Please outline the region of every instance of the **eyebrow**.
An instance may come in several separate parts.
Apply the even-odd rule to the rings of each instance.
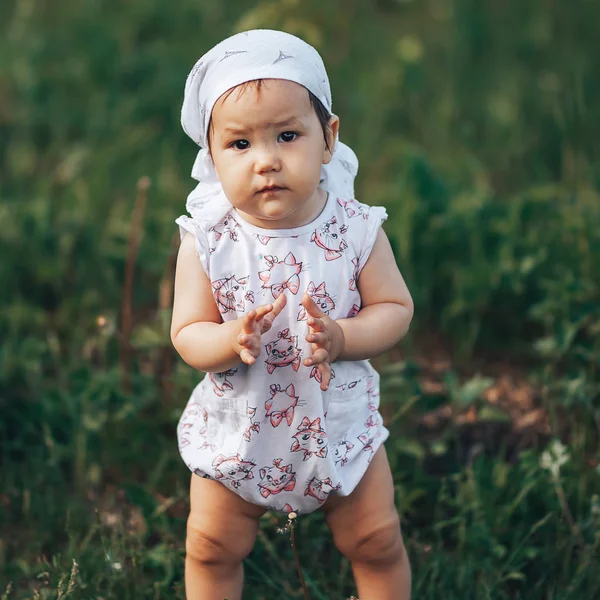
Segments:
[[[298,126],[302,125],[301,121],[295,117],[291,117],[285,120],[268,124],[276,128],[280,128],[293,125]],[[225,127],[223,130],[224,132],[234,134],[238,134],[247,133],[248,129],[241,127]],[[249,129],[252,130],[252,128]]]

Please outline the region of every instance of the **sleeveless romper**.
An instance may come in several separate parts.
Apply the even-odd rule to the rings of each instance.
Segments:
[[[188,231],[194,236],[199,259],[212,284],[214,298],[224,321],[238,318],[253,308],[273,301],[281,294],[287,294],[287,304],[262,339],[262,352],[252,367],[241,363],[235,368],[219,373],[208,373],[193,391],[178,424],[178,442],[182,459],[196,475],[217,480],[248,501],[276,511],[308,513],[320,507],[331,493],[349,495],[363,476],[373,455],[389,434],[379,413],[379,375],[367,360],[333,362],[333,378],[327,391],[321,391],[317,367],[305,367],[302,360],[311,355],[310,345],[305,339],[308,329],[306,312],[300,303],[304,292],[308,292],[321,310],[333,319],[354,317],[362,306],[356,280],[369,256],[382,222],[387,218],[385,209],[329,195],[324,210],[313,222],[297,228],[277,230],[259,228],[245,221],[233,208],[214,224],[183,216],[176,220],[182,235]]]

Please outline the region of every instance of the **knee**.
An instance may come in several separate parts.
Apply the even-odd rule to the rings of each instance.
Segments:
[[[186,543],[186,553],[187,559],[206,566],[233,566],[241,562],[251,551],[252,545],[245,543],[240,537],[234,540],[230,537],[222,535],[218,530],[212,531],[208,528],[188,520]]]
[[[406,553],[401,533],[398,515],[394,514],[388,518],[366,528],[357,527],[353,530],[346,530],[343,535],[334,540],[339,551],[353,563],[387,566],[397,564],[407,560]]]

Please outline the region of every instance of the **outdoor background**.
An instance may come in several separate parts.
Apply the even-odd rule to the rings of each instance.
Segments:
[[[397,349],[373,362],[383,375],[383,412],[392,435],[387,445],[414,576],[415,600],[591,600],[600,597],[600,143],[600,2],[594,0],[139,0],[1,0],[0,21],[0,599],[184,599],[182,580],[189,474],[178,454],[175,433],[177,419],[199,375],[177,358],[168,336],[174,262],[178,241],[174,219],[183,212],[196,148],[178,125],[185,76],[198,57],[222,38],[246,28],[273,27],[300,35],[319,50],[327,64],[342,136],[361,159],[356,196],[367,203],[386,205],[390,215],[385,227],[416,303],[412,333]],[[303,599],[288,536],[275,533],[283,518],[265,517],[256,547],[248,560],[246,599]],[[334,550],[320,513],[299,521],[296,540],[312,600],[343,599],[354,593],[348,564]]]

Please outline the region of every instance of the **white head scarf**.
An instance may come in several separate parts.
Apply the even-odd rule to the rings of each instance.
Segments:
[[[314,48],[302,40],[290,34],[272,30],[250,30],[233,36],[219,43],[198,60],[187,77],[181,116],[182,126],[187,135],[201,147],[192,170],[192,177],[200,182],[188,197],[186,207],[193,218],[219,218],[231,208],[216,174],[212,160],[207,149],[207,135],[210,118],[214,105],[221,95],[230,89],[249,81],[260,79],[283,79],[298,83],[314,94],[331,114],[332,106],[330,86],[322,59]],[[336,140],[332,160],[322,168],[321,186],[334,195],[345,198],[354,198],[354,181],[358,168],[358,161],[354,152],[346,145]]]

